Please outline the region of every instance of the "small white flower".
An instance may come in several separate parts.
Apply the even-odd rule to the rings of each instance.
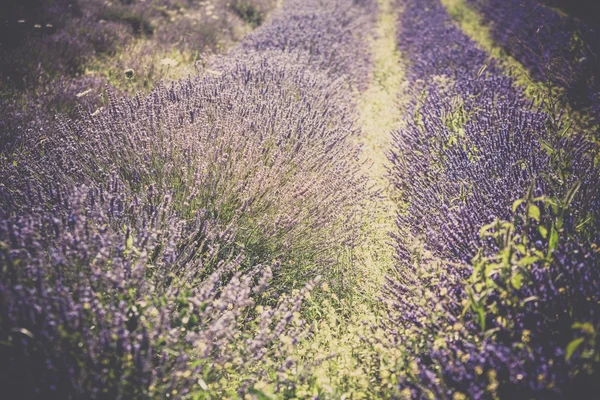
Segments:
[[[174,67],[178,65],[178,62],[175,60],[167,57],[163,59],[159,62],[163,65],[170,67]]]

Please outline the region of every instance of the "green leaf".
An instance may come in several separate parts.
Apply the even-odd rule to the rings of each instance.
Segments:
[[[483,289],[484,288],[484,284],[480,282],[474,285],[475,291],[476,293],[480,293]]]
[[[538,229],[543,238],[546,239],[548,234],[548,229],[543,226],[539,226]]]
[[[539,141],[542,146],[546,151],[549,155],[551,155],[555,153],[556,151],[549,142],[540,139]]]
[[[512,212],[514,213],[517,209],[524,201],[523,199],[519,199],[515,201],[514,202],[512,206]]]
[[[551,232],[548,245],[549,253],[557,249],[558,245],[558,239],[559,241],[558,233],[553,225]]]
[[[512,275],[511,279],[511,283],[513,287],[517,290],[519,290],[522,286],[523,277],[522,276],[520,273],[516,273]]]
[[[478,78],[481,77],[481,76],[487,68],[487,65],[483,65],[478,72],[477,76]]]
[[[502,264],[496,263],[489,263],[485,268],[485,276],[488,277],[492,277],[498,270],[502,268]]]
[[[538,221],[540,220],[540,208],[535,205],[531,204],[528,208],[528,216]]]
[[[565,137],[568,132],[572,126],[573,122],[574,121],[569,121],[564,128],[560,133],[561,138],[562,137]]]
[[[484,308],[480,306],[478,307],[477,308],[477,312],[479,319],[480,324],[482,331],[485,331],[486,327],[486,319],[485,310],[483,309]]]
[[[573,200],[577,192],[581,186],[581,182],[577,181],[569,190],[566,195],[564,201],[564,208],[568,208]]]
[[[585,340],[582,338],[578,338],[576,339],[575,339],[569,343],[566,349],[566,353],[565,358],[568,362],[570,360],[574,353],[579,347],[583,342]]]
[[[272,400],[272,398],[266,394],[264,392],[252,387],[247,391],[251,394],[257,396],[258,399],[261,400]]]
[[[577,225],[576,228],[577,231],[580,231],[583,227],[584,229],[585,225],[589,223],[592,219],[591,215],[590,217],[588,217]]]
[[[534,263],[539,260],[539,258],[535,256],[528,256],[526,257],[525,257],[520,260],[519,260],[518,264],[524,266],[528,266]]]
[[[484,237],[492,235],[489,232],[496,228],[497,224],[497,221],[494,221],[494,222],[487,224],[481,227],[479,233],[480,237]]]
[[[500,328],[494,328],[487,330],[484,334],[484,336],[486,339],[491,337],[501,330]]]
[[[129,235],[126,240],[126,247],[127,249],[131,249],[133,246],[133,239],[132,235]]]
[[[594,326],[590,323],[589,322],[581,323],[577,322],[572,325],[573,330],[574,329],[579,329],[586,333],[587,334],[594,334],[595,332]]]
[[[538,296],[530,296],[526,298],[520,303],[523,305],[524,305],[529,302],[534,301],[540,300]]]

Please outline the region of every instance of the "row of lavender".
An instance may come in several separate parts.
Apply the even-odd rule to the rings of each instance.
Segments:
[[[534,0],[512,0],[508,1],[498,0],[468,0],[482,14],[491,27],[492,39],[525,66],[535,80],[552,84],[564,90],[567,99],[574,107],[591,113],[597,123],[600,119],[600,42],[600,25],[589,25],[569,15],[562,15],[555,10]]]
[[[28,146],[29,131],[44,130],[56,113],[65,113],[75,117],[77,106],[94,110],[105,104],[103,89],[106,85],[122,93],[149,92],[160,79],[184,76],[194,71],[194,63],[205,54],[221,51],[235,41],[240,40],[241,32],[261,21],[267,12],[275,6],[275,0],[249,0],[192,2],[185,0],[161,0],[145,1],[123,0],[109,2],[101,0],[5,0],[0,14],[0,113],[0,152],[10,153],[13,147]],[[131,71],[130,77],[124,74],[125,69]]]
[[[19,398],[125,399],[142,398],[221,398],[249,394],[261,397],[261,384],[270,383],[273,394],[292,396],[300,379],[290,380],[299,367],[286,351],[308,331],[298,309],[320,274],[340,297],[353,274],[338,264],[339,254],[355,244],[358,228],[354,215],[367,194],[350,139],[356,132],[350,94],[367,64],[366,40],[356,32],[368,33],[376,11],[373,1],[289,0],[267,25],[246,39],[240,48],[210,66],[213,73],[155,89],[148,97],[112,98],[108,109],[98,115],[87,114],[76,120],[65,119],[30,138],[32,146],[2,160],[0,186],[0,387]]]
[[[409,70],[410,90],[414,98],[405,127],[396,133],[391,159],[393,176],[404,203],[398,218],[397,250],[400,280],[390,279],[387,286],[389,310],[388,330],[394,346],[400,347],[405,355],[398,385],[407,396],[422,398],[575,398],[598,390],[600,353],[596,336],[600,326],[600,238],[596,229],[600,214],[600,186],[593,145],[569,130],[569,122],[557,115],[550,115],[523,98],[523,93],[495,62],[454,24],[439,0],[407,0],[398,3],[403,8],[399,29],[399,47],[411,62]]]

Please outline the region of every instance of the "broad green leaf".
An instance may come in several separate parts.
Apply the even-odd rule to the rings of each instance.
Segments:
[[[575,352],[583,342],[585,340],[582,338],[577,338],[570,342],[567,347],[565,357],[567,361],[569,361]]]
[[[489,232],[493,230],[497,225],[497,222],[495,221],[493,222],[482,226],[479,232],[480,237],[484,237],[489,235]]]
[[[529,256],[521,259],[518,264],[524,266],[528,266],[532,264],[537,261],[538,261],[539,258],[535,256]]]
[[[522,286],[523,277],[522,276],[520,273],[516,273],[512,275],[511,279],[511,283],[513,287],[517,290],[519,290]]]
[[[548,230],[543,226],[539,226],[538,229],[543,238],[545,239],[547,238]]]
[[[486,277],[490,277],[494,275],[502,266],[502,264],[494,263],[489,263],[485,268],[485,275]]]
[[[528,208],[528,216],[538,221],[540,220],[540,210],[538,206],[531,204]]]
[[[523,199],[519,199],[515,201],[514,202],[512,206],[512,212],[514,213],[517,209],[524,201]]]

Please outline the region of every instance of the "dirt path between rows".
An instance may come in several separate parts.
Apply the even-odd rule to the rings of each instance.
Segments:
[[[368,90],[362,94],[358,107],[363,134],[360,139],[365,171],[370,180],[370,184],[380,191],[380,196],[368,208],[369,222],[365,228],[365,243],[357,250],[362,261],[364,272],[361,290],[369,296],[377,296],[385,279],[385,275],[393,271],[394,252],[390,242],[389,232],[396,230],[396,203],[392,200],[394,191],[387,177],[387,154],[391,148],[391,132],[399,127],[402,114],[400,104],[400,94],[405,75],[401,55],[397,47],[397,30],[398,9],[394,0],[379,0],[379,15],[374,36],[370,44],[373,64]]]

